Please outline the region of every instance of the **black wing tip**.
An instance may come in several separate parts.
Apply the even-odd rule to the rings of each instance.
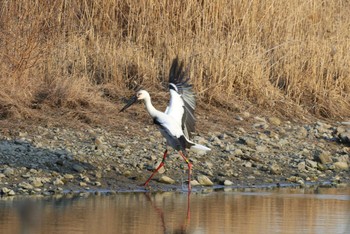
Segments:
[[[184,65],[184,61],[180,61],[179,57],[177,56],[173,59],[169,74],[169,83],[178,84],[183,84],[181,85],[187,84],[188,80],[189,82],[189,77],[187,77],[187,70],[185,70],[183,69]]]

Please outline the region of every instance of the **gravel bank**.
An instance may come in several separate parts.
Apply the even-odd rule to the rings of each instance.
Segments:
[[[118,191],[134,191],[144,189],[141,185],[161,160],[165,143],[155,126],[149,124],[137,133],[132,132],[140,126],[124,126],[120,129],[104,128],[82,128],[41,126],[21,129],[10,129],[2,127],[0,133],[0,195],[5,196],[40,194],[47,195],[61,193],[65,191],[105,190]],[[350,162],[350,122],[340,122],[331,124],[318,121],[310,124],[297,124],[274,117],[267,118],[251,116],[248,112],[234,118],[235,126],[228,130],[208,128],[208,132],[194,136],[193,140],[209,147],[213,150],[205,156],[190,152],[190,157],[193,163],[193,186],[223,185],[228,186],[252,186],[268,184],[294,183],[298,186],[304,186],[308,182],[322,183],[331,182],[331,186],[347,186],[350,182],[349,166]],[[150,183],[150,190],[166,190],[179,189],[187,177],[187,167],[179,156],[171,150],[164,169]]]

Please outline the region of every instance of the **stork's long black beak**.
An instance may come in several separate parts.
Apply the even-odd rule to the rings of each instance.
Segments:
[[[136,95],[133,96],[128,100],[126,105],[119,111],[119,113],[122,112],[131,106],[135,103],[138,101],[136,100],[138,100]]]

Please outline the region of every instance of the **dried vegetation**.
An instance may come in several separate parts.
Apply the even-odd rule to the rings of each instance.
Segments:
[[[350,50],[350,2],[341,0],[328,1],[318,0],[252,0],[174,1],[94,0],[72,1],[65,0],[49,1],[40,0],[26,1],[0,1],[0,119],[46,118],[54,113],[65,118],[77,118],[88,122],[95,121],[86,113],[102,113],[115,111],[123,96],[130,94],[136,83],[154,92],[155,99],[166,97],[166,89],[161,89],[166,81],[170,62],[177,54],[186,60],[190,67],[190,75],[199,99],[206,106],[216,106],[223,110],[268,110],[278,115],[301,117],[307,115],[329,118],[342,118],[350,116],[350,76],[349,72]]]

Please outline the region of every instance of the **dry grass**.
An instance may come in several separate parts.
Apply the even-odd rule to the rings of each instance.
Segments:
[[[350,50],[350,1],[336,0],[329,1],[323,0],[264,0],[234,1],[224,0],[202,1],[166,1],[100,0],[69,1],[65,0],[49,1],[40,0],[26,1],[0,1],[0,84],[0,118],[27,118],[48,113],[47,110],[68,110],[72,111],[111,108],[111,103],[120,101],[123,96],[129,94],[135,82],[156,92],[167,79],[167,74],[171,60],[178,54],[190,65],[192,80],[201,102],[233,110],[258,109],[267,109],[275,114],[289,116],[311,114],[318,117],[341,118],[350,117],[350,76],[349,72]]]

